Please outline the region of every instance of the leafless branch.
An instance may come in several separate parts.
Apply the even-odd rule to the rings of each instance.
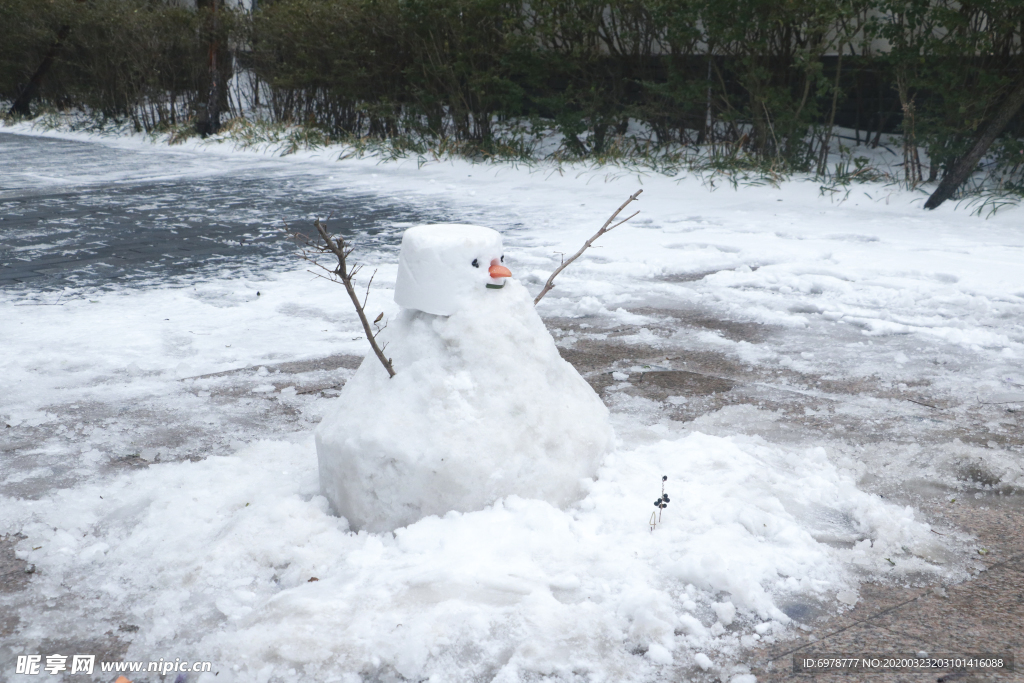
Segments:
[[[382,312],[374,322],[374,326],[377,330],[375,334],[374,333],[374,338],[386,329],[388,325],[388,321],[384,321],[383,325],[379,324],[380,320],[383,315]],[[385,343],[381,350],[385,350],[388,343]]]
[[[366,294],[361,303],[353,285],[353,279],[362,267],[357,265],[350,269],[347,260],[354,250],[346,244],[343,237],[339,235],[332,238],[318,217],[314,223],[322,242],[310,239],[303,235],[295,235],[305,240],[305,247],[302,251],[302,257],[317,267],[327,272],[328,276],[313,272],[319,277],[343,284],[355,308],[367,338],[374,353],[392,378],[395,374],[391,359],[386,357],[377,343],[369,321],[365,313],[365,308],[373,275],[367,285]],[[337,260],[337,266],[332,268],[320,263],[315,257],[319,254],[332,254]],[[378,333],[384,329],[378,326]],[[380,316],[374,322],[379,322]]]
[[[613,225],[612,224],[625,207],[637,199],[644,190],[641,189],[632,195],[614,212],[597,233],[587,240],[584,244],[573,256],[568,259],[563,261],[558,268],[556,268],[548,279],[544,287],[534,300],[535,306],[554,286],[554,278],[575,260],[585,252],[599,237],[629,220],[639,213],[638,211],[626,218]]]
[[[364,296],[361,307],[365,309],[372,282],[377,272],[377,269],[375,269],[368,282],[366,288]],[[379,321],[379,317],[378,319],[374,321],[375,323]]]

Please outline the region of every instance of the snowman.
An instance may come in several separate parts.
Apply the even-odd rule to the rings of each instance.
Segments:
[[[479,510],[508,495],[544,500],[561,508],[579,499],[614,440],[607,409],[589,385],[559,354],[526,289],[515,280],[505,264],[500,233],[475,225],[420,225],[404,232],[394,296],[402,309],[378,337],[397,372],[393,379],[373,354],[367,356],[315,431],[321,489],[336,513],[346,518],[353,529],[375,532],[390,531],[431,515]]]

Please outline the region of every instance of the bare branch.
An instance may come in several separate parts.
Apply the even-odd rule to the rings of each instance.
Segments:
[[[610,231],[616,227],[623,224],[640,213],[640,211],[637,211],[632,214],[626,218],[620,221],[606,230]]]
[[[640,189],[626,200],[609,218],[597,233],[596,233],[588,240],[584,244],[573,256],[566,260],[563,260],[559,267],[558,266],[548,279],[544,287],[534,300],[535,306],[554,286],[553,282],[556,276],[575,260],[601,236],[606,233],[631,219],[637,215],[639,211],[613,225],[612,224],[625,207],[637,199],[644,190]]]
[[[295,238],[303,238],[305,246],[302,251],[301,257],[323,270],[329,273],[331,278],[314,272],[313,274],[335,282],[340,281],[344,286],[355,308],[367,338],[374,353],[392,378],[396,375],[391,360],[386,357],[376,341],[376,337],[367,318],[364,309],[369,295],[369,282],[367,286],[366,294],[361,303],[353,285],[353,279],[362,267],[358,266],[349,269],[347,259],[353,252],[353,248],[348,246],[341,235],[332,238],[318,217],[314,223],[323,244],[312,240],[304,235],[297,233]],[[335,268],[329,268],[316,259],[316,254],[333,254],[338,262]]]
[[[377,331],[374,335],[375,338],[382,332],[387,328],[389,320],[384,320],[383,325],[380,324],[384,317],[384,313],[382,312],[374,319],[373,324]],[[386,348],[387,344],[382,347],[382,351]],[[365,303],[364,306],[365,309]]]
[[[338,282],[337,278],[334,278],[322,275],[311,270],[306,271],[310,273],[316,277],[324,279],[329,281],[333,283],[337,283]]]
[[[370,278],[367,284],[364,297],[362,302],[362,306],[365,310],[372,282],[377,272],[377,269],[375,269]],[[379,316],[378,319],[374,321],[375,323],[379,321]]]

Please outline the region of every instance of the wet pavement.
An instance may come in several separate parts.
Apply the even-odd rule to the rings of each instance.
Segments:
[[[394,247],[409,224],[452,219],[443,208],[413,208],[373,194],[339,190],[328,175],[305,172],[299,164],[270,159],[256,166],[244,159],[153,150],[139,151],[75,141],[0,133],[0,287],[28,286],[34,289],[57,290],[67,286],[102,286],[190,280],[229,268],[266,268],[295,257],[295,242],[287,237],[294,232],[309,232],[313,216],[331,216],[331,228],[349,237],[359,236],[362,248]]]

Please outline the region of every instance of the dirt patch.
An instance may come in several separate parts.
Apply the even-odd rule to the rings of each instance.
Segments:
[[[612,368],[616,368],[637,358],[638,350],[641,354],[644,350],[612,341],[604,342],[594,342],[589,340],[576,343],[572,348],[559,348],[560,355],[575,367],[580,374],[586,376],[593,373],[599,373],[610,372]]]
[[[28,583],[34,568],[24,561],[16,557],[14,547],[17,542],[24,538],[24,536],[8,534],[0,538],[0,593],[12,593],[22,590]]]
[[[650,397],[661,395],[667,398],[671,396],[701,396],[721,393],[729,391],[735,386],[735,382],[722,378],[710,375],[681,370],[668,370],[642,373],[636,375],[637,379],[630,383],[635,387],[640,388]]]
[[[847,356],[823,361],[816,349],[792,348],[793,343],[783,329],[744,321],[719,320],[705,312],[647,308],[629,310],[657,321],[647,325],[604,324],[598,319],[551,318],[545,321],[564,346],[559,351],[608,402],[610,389],[662,403],[664,417],[686,423],[730,405],[747,404],[772,413],[794,439],[823,437],[853,444],[946,444],[958,439],[962,443],[985,448],[1024,451],[1024,412],[1011,406],[982,403],[936,389],[935,381],[944,374],[969,371],[960,365],[933,363],[929,372],[894,383],[873,373],[859,374],[855,365],[870,348],[849,350]],[[749,360],[725,349],[720,351],[687,339],[686,331],[712,331],[731,341],[748,343],[764,352],[764,360]],[[965,466],[962,479],[974,483],[991,483],[992,473]],[[856,345],[862,337],[846,332],[846,338],[822,340],[822,346]],[[635,342],[646,328],[657,340],[651,344]],[[625,384],[612,378],[615,370],[630,374]],[[822,328],[824,334],[835,335],[833,328]],[[667,402],[671,397],[683,397],[686,401]]]
[[[276,364],[265,364],[253,365],[235,369],[186,378],[182,381],[232,376],[242,373],[253,372],[262,367],[270,372],[292,374],[297,374],[318,371],[331,371],[339,368],[356,369],[361,364],[363,357],[344,354],[339,354],[321,358],[302,361],[287,362]]]
[[[99,681],[112,680],[104,677],[100,670],[100,663],[124,661],[131,641],[129,633],[120,628],[117,632],[109,631],[104,634],[86,639],[65,639],[55,638],[41,641],[38,647],[38,653],[45,655],[55,653],[82,654],[95,655],[95,660],[92,680]],[[138,676],[133,676],[132,680],[140,683],[144,681],[171,681],[176,680],[169,677],[163,678],[156,676],[152,678],[142,678]],[[74,680],[80,678],[81,674],[77,674],[64,680]],[[67,661],[69,670],[72,661],[70,655]]]
[[[706,309],[683,307],[678,309],[650,308],[642,307],[628,310],[632,313],[658,318],[668,318],[655,323],[655,327],[663,327],[675,333],[689,331],[710,331],[720,333],[724,338],[734,341],[761,342],[780,332],[779,328],[757,322],[733,320],[709,315]]]

